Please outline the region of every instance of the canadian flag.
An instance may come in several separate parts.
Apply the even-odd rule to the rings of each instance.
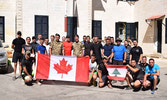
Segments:
[[[86,82],[88,81],[89,69],[89,57],[83,57],[67,56],[63,56],[49,55],[37,54],[37,61],[35,76],[36,79],[40,79],[55,80],[69,81],[82,82]]]
[[[108,71],[109,74],[108,77],[110,80],[115,80],[124,81],[125,80],[126,72],[127,74],[127,70],[126,67],[127,69],[126,65],[106,65],[106,67]]]

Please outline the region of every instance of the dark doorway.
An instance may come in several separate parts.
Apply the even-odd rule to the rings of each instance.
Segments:
[[[48,38],[48,30],[49,32],[48,28],[49,26],[48,21],[48,19],[49,21],[48,16],[40,16],[36,15],[35,18],[35,35],[37,38],[38,34],[42,34],[43,38]]]
[[[0,39],[4,41],[2,42],[5,42],[5,18],[2,16],[0,16]]]
[[[70,41],[74,42],[74,37],[77,33],[77,17],[67,17],[67,35],[71,36],[70,37]]]
[[[102,21],[98,20],[93,20],[92,23],[92,37],[96,36],[100,38],[102,38]]]
[[[162,52],[162,20],[157,20],[157,32],[158,30],[157,35],[157,42],[158,40],[157,47],[157,52],[160,53]]]

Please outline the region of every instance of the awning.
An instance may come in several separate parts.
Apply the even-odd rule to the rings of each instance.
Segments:
[[[147,20],[159,19],[165,16],[166,15],[156,15],[158,16],[153,16],[146,19]]]

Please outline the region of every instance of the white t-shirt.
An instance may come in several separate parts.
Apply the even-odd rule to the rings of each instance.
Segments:
[[[50,46],[45,44],[44,45],[46,48],[47,54],[49,54],[49,48]]]
[[[97,71],[97,63],[96,62],[92,63],[90,58],[89,65],[89,72],[90,74],[93,70],[93,69]]]

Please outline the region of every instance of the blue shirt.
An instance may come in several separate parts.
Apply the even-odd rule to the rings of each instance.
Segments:
[[[114,60],[123,61],[124,52],[126,52],[127,51],[124,45],[114,45],[113,49],[114,55]]]
[[[45,54],[46,48],[45,46],[40,45],[38,46],[37,47],[37,51],[40,51],[41,54]]]
[[[148,73],[155,73],[160,70],[160,69],[159,65],[155,64],[154,63],[153,67],[150,67],[150,65],[147,65],[145,69],[145,73],[147,74]],[[153,75],[151,75],[150,76],[153,80]],[[160,76],[157,77],[160,79]]]
[[[107,45],[105,44],[103,48],[104,50],[104,55],[108,57],[111,55],[112,51],[113,45]]]

